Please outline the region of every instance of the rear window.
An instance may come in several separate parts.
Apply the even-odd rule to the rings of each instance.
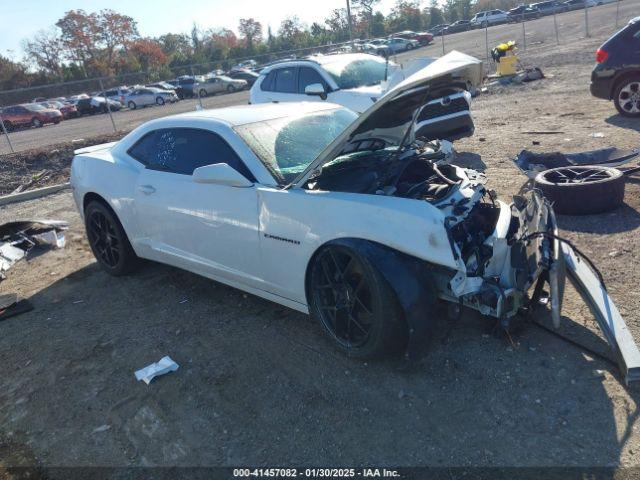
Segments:
[[[274,91],[282,93],[297,93],[296,83],[295,68],[284,68],[276,70],[275,86]]]
[[[260,85],[261,90],[264,91],[273,91],[273,87],[275,76],[275,71],[272,71],[267,74],[263,80]]]

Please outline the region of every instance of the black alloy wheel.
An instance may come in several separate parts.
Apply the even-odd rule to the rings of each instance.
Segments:
[[[85,211],[85,226],[88,239],[91,249],[97,261],[104,270],[115,276],[125,275],[134,270],[138,263],[138,259],[120,223],[113,212],[103,203],[95,201],[89,204]]]
[[[102,211],[94,211],[91,215],[87,222],[89,242],[98,260],[103,264],[109,268],[116,268],[121,258],[121,243],[114,225]]]
[[[342,245],[332,245],[323,248],[316,256],[312,268],[310,282],[310,308],[312,315],[318,319],[325,330],[341,350],[353,357],[364,358],[376,357],[396,347],[404,332],[406,332],[395,296],[391,289],[380,273],[371,265],[367,259],[356,252]]]

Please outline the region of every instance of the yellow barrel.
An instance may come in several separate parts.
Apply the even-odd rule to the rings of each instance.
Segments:
[[[497,64],[497,74],[501,76],[512,75],[516,74],[518,57],[514,55],[507,55],[499,59],[501,60]]]

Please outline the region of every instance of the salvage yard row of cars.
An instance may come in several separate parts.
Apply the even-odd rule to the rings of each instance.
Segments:
[[[508,23],[515,23],[524,21],[537,19],[547,15],[557,14],[574,10],[593,7],[614,2],[619,0],[567,0],[563,1],[555,0],[547,0],[540,2],[520,5],[507,11],[497,9],[478,12],[469,20],[459,20],[451,24],[443,24],[432,27],[429,31],[435,36],[445,35],[462,32],[478,28],[483,28]]]
[[[203,97],[220,93],[230,93],[246,89],[254,82],[258,75],[252,71],[232,71],[230,74],[239,78],[232,78],[224,75],[190,76],[183,76],[169,82],[159,82],[146,86],[138,85],[130,87],[124,86],[90,94],[84,93],[68,97],[44,98],[36,98],[30,103],[8,106],[0,109],[0,116],[7,131],[28,127],[38,128],[48,124],[58,124],[63,120],[88,115],[101,114],[118,111],[125,107],[132,110],[153,105],[163,106],[167,103],[173,103],[185,98],[192,98],[199,95]],[[243,78],[251,78],[251,82]]]

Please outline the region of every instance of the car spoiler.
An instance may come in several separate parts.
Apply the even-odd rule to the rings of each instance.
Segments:
[[[87,147],[79,148],[81,149],[74,150],[74,154],[77,155],[96,152],[101,151],[110,150],[116,145],[117,141],[105,143]]]

